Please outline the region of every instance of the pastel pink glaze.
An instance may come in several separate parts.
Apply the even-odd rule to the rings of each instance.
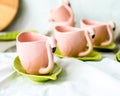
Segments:
[[[69,0],[64,0],[64,3],[68,5],[69,7],[69,2],[70,4]]]
[[[94,30],[95,34],[95,38],[92,40],[93,44],[94,45],[101,46],[105,46],[110,45],[113,41],[113,37],[112,28],[115,26],[113,22],[104,23],[91,20],[84,19],[80,21],[81,28],[92,28]]]
[[[52,27],[58,25],[58,24],[61,25],[59,24],[64,25],[62,24],[66,25],[73,26],[75,25],[74,22],[74,17],[71,7],[69,6],[70,2],[67,0],[65,0],[64,4],[63,4],[59,6],[55,9],[50,12],[50,22],[52,26]]]
[[[17,52],[20,59],[22,65],[26,71],[27,73],[32,74],[46,74],[50,72],[53,68],[54,64],[54,60],[51,46],[49,42],[50,42],[50,38],[46,36],[40,35],[36,34],[38,33],[27,32],[23,32],[19,34],[17,38]],[[56,45],[54,41],[53,43],[55,45]]]
[[[57,41],[57,44],[63,56],[74,57],[81,56],[85,56],[89,54],[92,50],[93,49],[90,35],[89,34],[88,30],[84,29],[74,28],[76,27],[58,25],[59,26],[56,26],[54,27],[55,37]],[[88,49],[86,50],[85,51],[86,47],[88,43]]]

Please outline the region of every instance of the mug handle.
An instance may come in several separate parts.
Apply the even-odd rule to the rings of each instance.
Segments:
[[[93,49],[93,46],[91,38],[92,39],[90,36],[88,31],[86,29],[84,33],[85,35],[85,37],[88,43],[88,49],[86,51],[82,52],[81,52],[77,55],[79,56],[82,57],[80,56],[85,56],[89,54]]]
[[[101,43],[101,46],[105,46],[109,45],[113,42],[113,38],[112,29],[110,26],[110,25],[107,24],[107,29],[109,37],[109,40],[106,41]]]
[[[45,68],[40,68],[39,71],[40,74],[47,74],[48,73],[53,69],[54,65],[54,59],[51,47],[49,43],[50,42],[46,42],[47,53],[48,57],[48,66]]]

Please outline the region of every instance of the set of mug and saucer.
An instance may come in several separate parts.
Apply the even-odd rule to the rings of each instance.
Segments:
[[[13,68],[19,73],[30,78],[32,80],[37,82],[51,80],[56,80],[58,75],[61,73],[62,69],[55,61],[54,63],[54,54],[59,57],[67,57],[74,58],[85,61],[92,60],[90,61],[100,60],[102,57],[100,53],[96,51],[94,51],[95,48],[102,49],[111,49],[111,50],[115,48],[115,44],[113,42],[113,34],[112,34],[115,28],[115,24],[112,21],[105,23],[92,20],[84,19],[85,20],[80,20],[80,28],[75,27],[75,24],[73,12],[69,1],[65,0],[63,4],[59,6],[55,9],[50,12],[50,20],[51,28],[54,32],[54,36],[50,37],[36,33],[30,32],[22,32],[18,35],[16,39],[16,43],[17,51],[18,55],[14,60]]]

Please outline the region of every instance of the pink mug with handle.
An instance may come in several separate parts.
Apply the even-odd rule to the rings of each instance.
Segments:
[[[57,41],[57,44],[59,48],[62,55],[65,56],[72,57],[85,56],[89,54],[92,50],[93,49],[91,40],[93,36],[90,35],[90,31],[92,30],[86,29],[82,29],[69,26],[59,25],[54,27],[55,37]],[[88,46],[87,50],[86,51],[86,46]]]
[[[59,24],[60,26],[60,24],[63,25],[64,24],[65,25],[74,26],[75,25],[74,20],[74,15],[72,10],[71,7],[69,0],[64,0],[64,3],[56,8],[52,10],[51,9],[50,16],[50,22],[52,26],[53,27]]]
[[[47,74],[52,70],[54,66],[54,62],[53,53],[55,51],[56,45],[56,40],[46,36],[37,34],[38,33],[27,32],[23,32],[21,33],[17,36],[17,40],[16,44],[17,48],[17,52],[20,59],[21,63],[23,67],[26,71],[27,73],[32,74]]]
[[[104,23],[96,21],[84,19],[80,21],[81,28],[92,28],[94,30],[95,34],[95,38],[92,40],[93,44],[93,45],[102,46],[106,46],[110,45],[113,41],[113,33],[112,33],[114,29],[115,31],[115,23],[111,22],[113,21],[106,23]]]

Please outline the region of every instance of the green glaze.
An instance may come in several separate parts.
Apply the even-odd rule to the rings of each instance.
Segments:
[[[116,46],[115,43],[111,43],[110,45],[106,46],[94,46],[95,49],[107,49],[111,50],[115,49]]]
[[[59,75],[61,73],[62,69],[60,66],[59,67],[57,63],[56,62],[53,70],[51,70],[53,71],[48,74],[42,75],[33,75],[26,73],[26,72],[22,66],[18,56],[14,59],[14,63],[13,66],[14,70],[18,72],[18,73],[31,79],[32,81],[37,82],[44,82],[50,80],[56,80],[57,79],[57,75]]]
[[[96,51],[92,51],[91,53],[84,57],[71,57],[74,58],[85,61],[94,61],[101,60],[102,57],[100,53]],[[66,57],[62,55],[59,48],[58,49],[58,45],[56,49],[55,55],[61,58]]]
[[[17,32],[1,32],[0,35],[0,41],[9,41],[16,40],[17,35],[21,32],[19,31],[15,31]],[[34,32],[38,32],[34,30],[29,30],[27,31]]]
[[[116,60],[120,62],[120,49],[116,54]]]

